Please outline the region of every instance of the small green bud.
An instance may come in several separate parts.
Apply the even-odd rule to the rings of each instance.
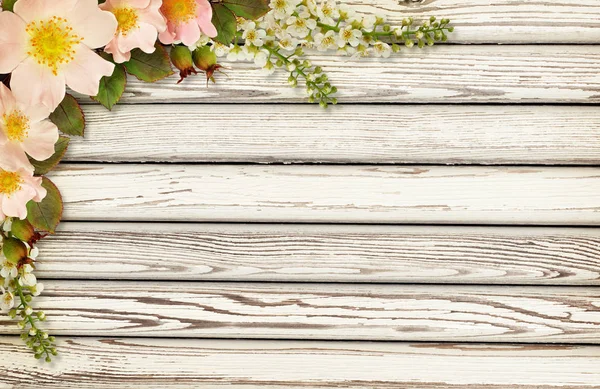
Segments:
[[[193,65],[192,54],[189,49],[185,46],[173,46],[171,50],[170,55],[171,61],[176,68],[180,71],[180,80],[176,83],[180,83],[191,74],[197,74],[197,71],[195,70]]]
[[[26,259],[28,255],[28,250],[24,243],[20,240],[13,238],[5,238],[2,250],[6,258],[12,263],[16,264],[20,261]]]
[[[454,26],[453,28],[452,26],[448,28],[448,32],[451,32],[451,34],[454,30]]]
[[[329,106],[328,105],[324,100],[321,100],[319,103],[320,106],[325,109]]]
[[[193,61],[196,66],[201,70],[206,71],[217,64],[217,57],[215,53],[211,50],[209,46],[204,46],[196,49],[193,53]]]
[[[425,46],[425,42],[423,40],[419,40],[417,45],[418,45],[419,48],[423,48]]]
[[[430,20],[431,24],[432,23],[436,21],[436,17],[435,16],[431,16],[429,20]]]
[[[45,358],[45,362],[50,363],[51,362],[51,358],[52,357],[48,356]]]
[[[391,26],[388,24],[387,24],[383,26],[383,31],[386,32],[390,32],[391,30]]]
[[[35,229],[27,219],[21,220],[16,217],[13,221],[11,229],[12,234],[17,238],[25,242],[29,242],[35,235]]]
[[[409,39],[405,40],[405,46],[409,48],[412,48],[414,45],[414,41]]]
[[[393,45],[392,43],[392,51],[395,53],[397,53],[401,51],[401,49],[399,45],[394,43]]]

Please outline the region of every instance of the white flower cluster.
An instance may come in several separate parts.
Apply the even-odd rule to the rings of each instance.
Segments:
[[[51,355],[56,355],[56,350],[53,345],[54,339],[45,331],[38,328],[36,323],[45,320],[45,315],[42,311],[35,312],[30,304],[33,297],[40,295],[44,288],[43,284],[38,282],[34,272],[34,263],[39,253],[38,248],[33,244],[16,239],[12,234],[12,220],[8,218],[0,222],[0,311],[7,312],[11,318],[21,317],[18,323],[19,328],[24,331],[22,336],[38,358],[45,357],[46,361],[51,361]],[[16,251],[13,242],[10,253],[6,250],[9,241],[16,242],[17,247],[24,250],[24,260],[15,262],[12,254]]]
[[[252,61],[270,74],[277,68],[286,68],[291,74],[289,80],[291,85],[297,86],[299,76],[305,79],[310,100],[319,102],[325,106],[336,101],[331,95],[335,89],[329,83],[326,76],[309,62],[300,59],[306,48],[322,52],[333,51],[339,54],[360,57],[370,56],[387,58],[394,52],[400,51],[400,44],[410,47],[417,46],[433,45],[435,41],[443,41],[447,39],[446,32],[452,31],[447,18],[437,22],[433,17],[417,28],[412,28],[413,22],[412,18],[405,19],[400,27],[393,27],[385,23],[385,19],[379,16],[358,14],[351,8],[332,0],[320,2],[313,0],[270,0],[271,11],[257,21],[248,21],[240,20],[238,24],[238,37],[243,43],[226,46],[212,41],[213,50],[218,57],[225,57],[230,61],[241,60]],[[209,43],[209,38],[204,38],[197,45],[205,45]]]

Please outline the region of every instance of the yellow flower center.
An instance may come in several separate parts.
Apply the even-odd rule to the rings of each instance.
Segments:
[[[250,30],[248,31],[247,32],[247,38],[245,38],[249,41],[253,41],[257,38],[257,34],[256,30]]]
[[[299,17],[295,20],[294,24],[297,28],[301,29],[305,27],[306,25],[306,21],[303,19]]]
[[[83,39],[73,32],[66,19],[55,16],[47,20],[41,21],[34,21],[27,24],[26,29],[30,37],[30,50],[27,55],[34,57],[38,64],[48,66],[52,71],[54,75],[57,75],[59,66],[66,64],[73,60],[77,45],[81,43]]]
[[[322,44],[326,46],[333,46],[335,42],[335,39],[331,36],[326,36],[328,37],[324,37],[323,41],[322,39]]]
[[[138,17],[137,12],[133,9],[129,7],[122,7],[120,8],[116,8],[111,11],[117,19],[118,23],[118,31],[125,35],[130,31],[138,27]]]
[[[0,169],[0,194],[3,194],[9,196],[21,189],[21,185],[23,181],[19,174],[15,172],[10,172]]]
[[[10,141],[14,141],[23,142],[28,135],[29,125],[29,119],[22,112],[18,110],[14,110],[11,114],[3,114],[2,117],[4,124],[4,130],[7,137]]]
[[[160,9],[169,22],[177,25],[182,24],[196,17],[196,11],[197,5],[196,0],[163,0],[163,4]]]

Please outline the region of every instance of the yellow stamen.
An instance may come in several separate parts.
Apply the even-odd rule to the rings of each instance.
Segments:
[[[139,18],[136,11],[129,7],[123,7],[121,8],[116,8],[111,11],[115,16],[118,22],[118,31],[125,35],[130,31],[138,27],[138,20]]]
[[[18,110],[14,110],[11,114],[3,114],[2,117],[4,126],[4,130],[7,138],[11,141],[23,142],[28,135],[29,125],[29,121],[28,117]]]
[[[163,0],[163,3],[160,9],[170,23],[178,25],[186,22],[196,17],[196,11],[197,5],[196,0]]]
[[[10,172],[0,169],[0,193],[5,195],[10,196],[21,189],[21,185],[23,181],[19,174],[15,172]]]
[[[64,18],[54,16],[52,18],[42,21],[33,21],[26,25],[26,30],[30,37],[29,41],[30,47],[29,55],[35,58],[39,65],[47,65],[56,76],[59,67],[68,63],[74,59],[77,45],[83,41],[83,38],[74,33],[73,29]]]

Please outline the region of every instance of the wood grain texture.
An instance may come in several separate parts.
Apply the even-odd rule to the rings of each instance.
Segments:
[[[600,295],[598,287],[459,286],[346,284],[256,283],[221,283],[189,282],[184,279],[178,282],[85,281],[47,281],[43,296],[36,298],[36,306],[45,311],[49,319],[45,324],[55,335],[232,338],[340,340],[491,342],[600,343]],[[16,334],[18,330],[11,319],[0,319],[0,334]]]
[[[348,282],[518,284],[547,285],[600,285],[600,230],[587,228],[548,228],[389,226],[188,224],[123,223],[67,223],[61,225],[58,233],[40,242],[41,255],[37,268],[39,277],[59,279],[200,280],[227,281]]]
[[[600,168],[514,168],[420,166],[404,167],[387,166],[215,165],[98,165],[72,164],[60,167],[50,175],[62,191],[65,202],[64,220],[148,221],[289,222],[501,224],[600,225]]]
[[[541,46],[466,46],[448,45],[418,50],[403,50],[402,54],[386,59],[357,59],[319,54],[310,55],[313,62],[322,66],[340,90],[339,102],[440,103],[575,103],[588,104],[600,102],[600,46],[563,46],[559,45]],[[176,102],[223,103],[257,103],[262,102],[281,103],[285,102],[306,103],[306,94],[304,88],[290,88],[287,82],[288,74],[281,71],[267,77],[252,64],[243,62],[231,63],[226,61],[222,64],[232,68],[227,76],[217,77],[218,83],[207,88],[203,77],[191,77],[181,84],[176,84],[178,78],[174,76],[153,84],[145,83],[130,77],[122,103]],[[83,98],[84,102],[93,103],[89,98]]]
[[[338,106],[325,111],[312,106],[300,105],[247,105],[232,110],[230,105],[195,106],[195,105],[161,105],[119,106],[110,112],[99,106],[85,106],[87,122],[86,139],[73,139],[66,160],[92,162],[211,162],[296,163],[300,162],[353,163],[502,164],[563,164],[600,165],[600,117],[597,107],[505,106],[377,106]]]
[[[170,388],[225,388],[238,389],[363,388],[389,389],[394,388],[421,389],[458,388],[471,389],[505,389],[597,388],[600,381],[600,348],[592,346],[564,346],[466,344],[432,344],[265,341],[231,341],[92,338],[58,338],[61,355],[50,365],[41,364],[34,360],[16,337],[0,337],[0,388],[54,388],[58,389],[139,388],[155,389]]]
[[[425,20],[431,15],[450,18],[457,31],[451,36],[451,42],[458,43],[600,43],[600,4],[593,0],[551,0],[531,2],[515,0],[346,0],[342,1],[365,13],[386,16],[390,22],[397,24],[406,16],[414,16],[416,20]]]

